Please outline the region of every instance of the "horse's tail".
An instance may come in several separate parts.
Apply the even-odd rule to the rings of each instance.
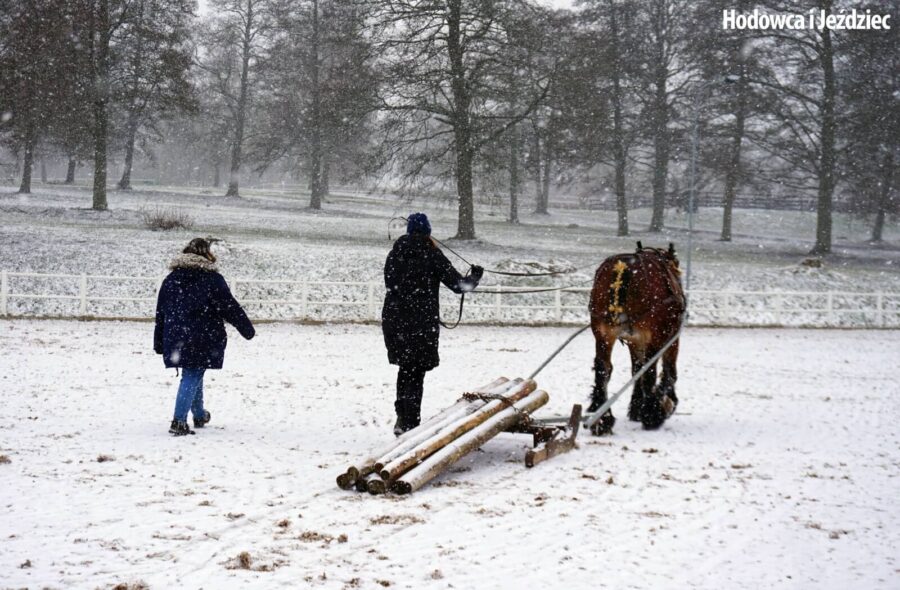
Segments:
[[[626,303],[627,287],[631,277],[631,269],[629,263],[633,262],[633,258],[629,256],[616,257],[612,265],[612,272],[611,281],[609,285],[609,303],[606,312],[607,318],[610,323],[617,324],[623,322]]]

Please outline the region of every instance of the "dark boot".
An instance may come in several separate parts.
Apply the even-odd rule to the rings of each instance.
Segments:
[[[413,367],[407,367],[401,366],[398,372],[397,385],[397,397],[395,403],[395,409],[398,418],[393,431],[397,436],[416,427],[420,424],[420,412],[423,390],[424,379],[426,371]]]
[[[400,399],[395,402],[395,408],[397,415],[397,419],[394,426],[394,432],[395,436],[399,436],[404,433],[418,426],[420,422],[418,409],[418,405],[414,400],[404,399]]]
[[[204,414],[202,418],[199,418],[195,415],[193,419],[195,429],[196,428],[203,428],[206,424],[210,422],[211,418],[210,412],[204,410]]]
[[[186,421],[173,420],[170,426],[169,431],[172,435],[177,436],[192,435],[196,433],[192,430],[191,430]]]

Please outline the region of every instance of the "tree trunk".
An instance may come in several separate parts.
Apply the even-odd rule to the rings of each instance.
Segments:
[[[458,203],[458,229],[455,238],[465,240],[475,239],[473,184],[473,169],[474,151],[472,142],[469,113],[470,100],[468,84],[464,63],[464,49],[462,43],[461,22],[462,0],[448,0],[447,23],[447,36],[446,40],[450,64],[453,105],[452,123],[454,132],[456,155],[456,172]]]
[[[239,197],[239,182],[242,159],[242,149],[248,92],[249,74],[249,64],[251,56],[253,33],[254,15],[253,11],[254,5],[253,0],[246,0],[247,9],[242,37],[242,63],[240,87],[235,123],[235,134],[232,147],[232,155],[228,188],[225,196],[234,197]]]
[[[311,65],[311,75],[312,110],[310,123],[312,132],[311,138],[309,167],[310,171],[310,209],[320,210],[322,206],[323,194],[323,151],[321,127],[321,98],[320,75],[318,0],[312,0],[312,14]]]
[[[133,161],[135,139],[136,137],[136,126],[134,126],[129,122],[128,134],[126,138],[124,168],[122,176],[118,184],[118,188],[124,190],[131,190],[131,176]]]
[[[891,149],[885,157],[884,164],[882,168],[883,174],[881,184],[881,189],[872,232],[871,242],[881,242],[883,238],[883,229],[887,210],[890,199],[890,194],[892,187],[892,181],[895,173],[893,159],[893,152]]]
[[[732,216],[737,184],[740,176],[742,143],[745,129],[747,81],[744,68],[741,67],[737,90],[738,94],[735,115],[735,121],[734,134],[732,140],[732,149],[730,161],[726,173],[723,202],[723,221],[721,235],[721,241],[732,241]]]
[[[654,78],[655,92],[653,110],[654,157],[653,194],[653,208],[649,232],[659,232],[663,229],[666,201],[666,192],[669,155],[669,143],[668,120],[669,116],[667,87],[668,71],[665,56],[666,35],[668,35],[667,18],[664,8],[657,6],[658,13],[654,18],[655,48],[655,68]]]
[[[614,189],[616,197],[616,205],[618,224],[617,236],[629,236],[628,212],[626,195],[625,178],[627,162],[627,151],[625,147],[621,78],[622,77],[621,64],[619,25],[614,2],[610,1],[608,8],[610,16],[610,36],[612,41],[613,89],[612,99],[613,105],[613,124]]]
[[[214,165],[214,171],[213,184],[214,188],[219,188],[221,185],[221,163],[217,161]]]
[[[657,88],[655,104],[654,125],[654,161],[652,218],[649,229],[650,232],[660,232],[664,224],[664,216],[666,201],[667,174],[669,155],[669,141],[667,125],[668,121],[667,110],[667,99],[665,85],[665,77],[657,79]]]
[[[835,92],[834,54],[830,31],[827,27],[820,32],[821,42],[818,52],[823,70],[824,80],[822,103],[822,112],[819,181],[817,209],[816,243],[810,254],[818,255],[830,253],[832,246],[832,217],[834,182],[836,124],[835,111]],[[832,0],[825,0],[819,4],[826,14],[831,14]]]
[[[34,158],[34,151],[36,142],[34,129],[32,123],[27,124],[25,142],[23,148],[24,155],[23,162],[22,175],[20,187],[18,192],[24,194],[30,194],[32,181]]]
[[[518,209],[519,181],[519,133],[517,127],[513,126],[509,131],[510,135],[509,144],[509,167],[510,175],[509,188],[510,198],[509,223],[514,224],[519,224]]]
[[[93,124],[94,159],[93,200],[92,206],[94,210],[102,211],[108,209],[107,196],[107,158],[108,120],[107,101],[109,78],[109,50],[111,31],[109,8],[109,0],[98,0],[98,9],[96,15],[91,11],[91,59],[93,70],[93,100],[92,104]]]
[[[74,156],[69,156],[68,160],[67,169],[66,175],[64,183],[68,185],[74,184],[77,162]]]
[[[41,183],[46,184],[47,182],[47,170],[45,158],[42,156],[40,161],[41,179]]]
[[[533,124],[532,160],[532,175],[534,180],[536,192],[535,207],[534,213],[546,213],[546,211],[541,211],[542,200],[543,196],[542,185],[542,144],[538,126]]]
[[[553,151],[549,140],[545,142],[543,153],[542,180],[540,188],[540,201],[538,213],[543,214],[549,214],[549,192],[551,177],[553,158]]]
[[[139,105],[138,95],[140,91],[140,85],[144,69],[144,33],[139,30],[137,34],[137,44],[132,65],[131,88],[131,96],[128,111],[128,122],[127,120],[124,170],[117,187],[123,190],[132,190],[131,177],[133,162],[135,140],[140,121],[143,105]],[[138,5],[138,28],[143,27],[144,19],[144,2],[141,0]]]

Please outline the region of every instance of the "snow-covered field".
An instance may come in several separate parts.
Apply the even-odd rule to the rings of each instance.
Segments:
[[[109,588],[122,582],[154,588],[762,588],[897,589],[900,578],[900,479],[900,371],[897,364],[900,332],[688,329],[682,341],[678,413],[658,432],[646,432],[624,419],[622,399],[613,437],[580,436],[580,448],[527,471],[521,463],[528,437],[502,434],[431,485],[408,497],[376,497],[338,490],[333,478],[354,460],[391,437],[393,373],[385,357],[377,326],[262,325],[251,343],[233,335],[224,370],[208,374],[206,399],[214,420],[193,437],[173,438],[167,434],[177,379],[152,352],[150,323],[0,321],[0,453],[9,460],[0,463],[0,588]],[[449,404],[463,391],[496,378],[526,375],[570,333],[568,329],[463,327],[442,337],[443,364],[426,378],[425,415]],[[590,386],[591,340],[584,334],[539,376],[538,383],[552,395],[546,414],[564,412],[585,398]],[[617,348],[614,387],[627,379],[625,353]],[[249,553],[248,569],[240,569],[240,553]]]
[[[309,211],[304,197],[272,191],[246,190],[244,198],[223,198],[213,189],[162,188],[128,192],[110,191],[110,211],[98,213],[90,210],[90,193],[86,189],[41,186],[31,196],[16,195],[11,187],[0,189],[0,270],[104,275],[157,276],[165,273],[168,261],[192,236],[210,235],[224,240],[216,246],[226,278],[328,281],[379,281],[389,244],[388,220],[420,209],[430,214],[436,237],[444,240],[456,233],[456,207],[445,202],[400,201],[394,198],[354,193],[331,197],[322,212]],[[814,213],[736,210],[733,243],[718,242],[721,209],[702,209],[697,218],[692,286],[696,289],[811,291],[836,290],[863,291],[900,291],[900,226],[893,220],[885,226],[885,242],[875,248],[866,242],[870,229],[867,223],[836,213],[834,255],[819,269],[800,266],[813,244],[815,221]],[[548,216],[531,214],[527,203],[522,206],[522,225],[506,224],[504,211],[481,205],[476,212],[478,241],[451,245],[468,259],[487,267],[503,267],[529,261],[586,268],[585,275],[558,277],[558,284],[570,284],[591,276],[592,269],[610,254],[633,250],[635,239],[658,247],[674,240],[684,260],[686,247],[685,214],[667,211],[667,228],[662,234],[647,234],[649,209],[631,211],[632,237],[616,238],[614,211],[557,210]],[[196,221],[191,231],[154,232],[144,228],[140,211],[159,207],[185,212]],[[530,284],[527,280],[505,278],[505,284]],[[394,225],[393,237],[403,229]],[[497,281],[488,274],[485,284]]]

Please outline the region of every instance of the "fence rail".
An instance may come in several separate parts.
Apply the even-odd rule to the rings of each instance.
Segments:
[[[691,294],[691,325],[756,327],[771,326],[871,328],[900,328],[900,292],[796,291],[725,291],[693,290]],[[150,318],[154,316],[156,296],[162,277],[71,274],[50,274],[2,271],[0,275],[0,317],[84,317],[108,319]],[[231,281],[232,290],[255,320],[374,321],[379,320],[384,286],[378,282],[299,281],[238,279]],[[541,293],[522,293],[533,287],[482,286],[468,297],[463,321],[467,323],[525,324],[584,324],[588,319],[589,287],[577,287]],[[447,317],[455,313],[459,302],[452,293],[442,291],[442,310]]]

